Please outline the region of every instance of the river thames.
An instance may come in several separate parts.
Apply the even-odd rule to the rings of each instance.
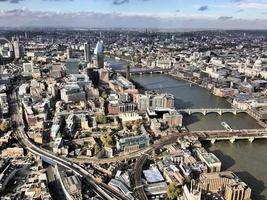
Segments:
[[[267,200],[267,158],[266,154],[267,150],[267,140],[256,140],[252,143],[245,141],[237,141],[233,144],[227,141],[223,142],[218,142],[212,145],[208,143],[204,144],[205,148],[214,153],[222,162],[222,166],[223,170],[229,170],[233,171],[252,188],[253,192],[252,200]],[[168,75],[154,74],[152,75],[137,75],[132,77],[133,80],[138,83],[147,90],[154,90],[160,92],[167,92],[172,94],[176,97],[175,106],[177,109],[190,108],[230,108],[231,106],[225,99],[215,96],[205,89],[182,80],[178,80]],[[247,114],[241,114],[235,115],[228,113],[226,113],[221,116],[217,114],[209,114],[205,116],[201,114],[193,114],[195,115],[185,117],[183,124],[185,126],[190,130],[222,130],[221,122],[224,121],[228,123],[233,129],[251,129],[260,128],[257,122]],[[119,61],[109,57],[108,61],[110,62],[113,69],[118,69],[125,68],[126,62],[121,60]]]
[[[232,170],[253,189],[253,199],[259,200],[263,200],[267,199],[267,169],[266,171],[267,159],[266,155],[267,149],[267,141],[263,140],[257,140],[252,143],[245,141],[237,141],[233,144],[229,142],[218,142],[213,145],[208,143],[203,145],[217,156],[223,162],[223,170]],[[153,74],[155,75],[140,75],[132,77],[133,80],[142,86],[146,90],[154,90],[160,92],[165,92],[173,94],[175,97],[175,106],[177,109],[188,108],[230,108],[231,106],[225,99],[215,96],[205,89],[195,85],[190,85],[185,81],[176,79],[168,75]],[[184,125],[190,130],[222,130],[221,122],[224,121],[228,123],[233,129],[250,129],[261,128],[255,120],[246,114],[241,114],[235,115],[228,113],[221,115],[215,114],[209,114],[205,116],[201,114],[195,114],[191,116],[186,116],[184,119]]]

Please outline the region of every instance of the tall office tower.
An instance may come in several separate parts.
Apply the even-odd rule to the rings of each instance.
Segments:
[[[103,45],[103,41],[101,40],[102,41],[98,41],[98,42],[94,51],[94,52],[96,59],[96,64],[97,68],[103,68],[104,66],[104,52]]]
[[[90,49],[90,45],[87,41],[84,45],[84,58],[85,62],[91,63],[91,56]]]
[[[130,78],[130,65],[128,64],[126,68],[126,79],[129,80]]]
[[[130,43],[130,38],[128,34],[126,38],[127,42],[127,45],[131,44]]]
[[[15,59],[19,59],[21,56],[21,51],[20,47],[19,40],[17,37],[16,40],[13,41],[14,51]]]
[[[72,55],[71,48],[69,47],[67,47],[67,59],[71,59]]]

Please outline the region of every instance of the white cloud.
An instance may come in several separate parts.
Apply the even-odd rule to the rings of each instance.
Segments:
[[[206,29],[210,28],[215,29],[266,29],[267,19],[252,20],[244,19],[238,19],[225,16],[224,17],[200,16],[180,16],[170,15],[162,13],[157,15],[153,13],[148,13],[144,14],[140,13],[110,13],[88,12],[76,12],[70,13],[46,11],[34,11],[27,9],[15,9],[13,10],[2,10],[0,13],[0,26],[9,26],[14,27],[19,26],[48,27],[98,27],[98,28],[102,27],[110,28],[108,27],[141,28],[173,28],[178,29],[199,28]]]
[[[229,3],[223,4],[213,5],[213,7],[224,8],[228,8],[245,9],[267,9],[267,3],[257,2],[235,2],[233,3]]]

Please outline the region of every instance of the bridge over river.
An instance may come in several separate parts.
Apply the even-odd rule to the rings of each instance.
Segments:
[[[229,108],[201,108],[199,109],[182,109],[178,110],[179,112],[188,114],[189,115],[195,114],[196,113],[200,113],[204,115],[206,115],[210,113],[219,113],[217,114],[221,115],[225,113],[231,113],[235,115],[239,113],[247,113],[247,111],[246,110],[231,108],[227,109]]]
[[[171,69],[156,68],[149,68],[143,67],[145,68],[140,68],[134,67],[136,68],[130,68],[130,73],[131,75],[136,74],[149,74],[158,73],[162,74],[167,73],[171,71]],[[126,73],[127,70],[125,69],[117,69],[119,70],[114,70],[118,73]]]
[[[209,141],[213,144],[217,141],[229,140],[232,143],[236,141],[237,140],[248,140],[251,142],[252,142],[256,139],[267,139],[267,130],[265,129],[245,129],[241,130],[230,130],[232,131],[226,130],[222,130],[202,131],[192,131],[192,133],[198,137],[200,141]]]

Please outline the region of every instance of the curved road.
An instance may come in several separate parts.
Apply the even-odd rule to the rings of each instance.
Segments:
[[[183,133],[179,134],[173,134],[166,137],[157,143],[153,144],[151,150],[147,152],[147,154],[142,155],[136,162],[134,170],[134,181],[135,191],[138,199],[141,200],[148,200],[143,187],[141,179],[142,170],[144,165],[150,156],[146,155],[152,153],[152,151],[156,150],[164,146],[175,143],[177,141],[178,137],[182,137],[188,135],[188,133]]]
[[[10,101],[11,115],[12,122],[15,122],[14,131],[18,140],[23,147],[34,154],[39,156],[51,162],[51,163],[55,163],[73,171],[76,174],[84,178],[86,184],[91,188],[100,196],[104,199],[111,200],[129,200],[125,196],[120,193],[109,186],[103,183],[98,183],[92,175],[84,169],[77,164],[73,163],[68,160],[57,156],[47,150],[42,149],[35,145],[29,140],[27,135],[25,131],[24,132],[24,127],[21,110],[19,109],[17,104],[15,90],[10,97]]]

